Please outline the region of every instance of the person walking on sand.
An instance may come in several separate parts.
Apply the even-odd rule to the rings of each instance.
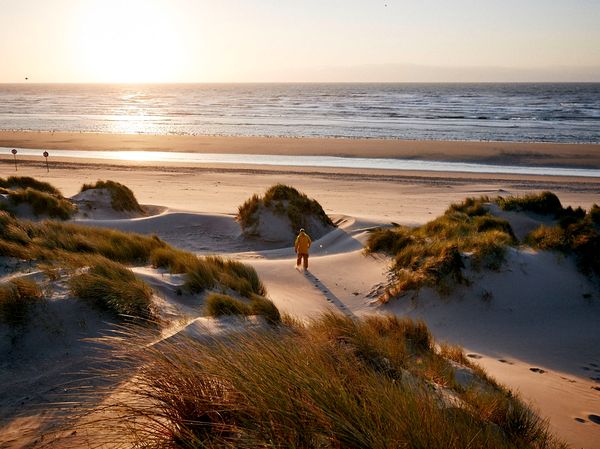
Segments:
[[[308,270],[308,265],[309,249],[311,245],[312,241],[310,237],[303,228],[301,228],[296,238],[294,247],[297,254],[297,261],[296,266],[299,267],[303,259],[303,264],[304,270]]]

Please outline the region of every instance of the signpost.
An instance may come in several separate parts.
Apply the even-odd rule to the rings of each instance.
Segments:
[[[15,170],[18,171],[17,163],[17,159],[16,154],[17,156],[17,151],[16,149],[12,149],[12,151],[11,151],[14,157],[15,165]]]
[[[49,153],[46,151],[44,151],[43,156],[44,156],[46,160],[47,171],[49,174],[49,170],[48,159]]]

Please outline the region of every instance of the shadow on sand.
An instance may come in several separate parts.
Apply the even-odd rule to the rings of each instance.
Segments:
[[[329,302],[334,305],[342,312],[347,316],[354,319],[356,317],[352,311],[325,285],[312,273],[307,270],[303,272],[305,276],[313,285],[315,287],[321,291],[327,300]]]

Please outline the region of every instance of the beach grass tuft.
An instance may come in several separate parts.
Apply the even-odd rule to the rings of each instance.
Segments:
[[[544,215],[551,215],[558,216],[562,213],[563,209],[562,205],[558,197],[553,192],[545,191],[538,194],[533,194],[521,196],[499,197],[497,198],[497,202],[500,207],[505,210],[522,211],[532,212]]]
[[[73,295],[88,302],[92,305],[120,316],[149,319],[153,317],[152,304],[152,289],[145,283],[136,277],[132,271],[119,263],[100,257],[96,257],[94,262],[80,273],[71,277],[69,281],[70,290]]]
[[[168,246],[154,248],[150,254],[150,262],[153,267],[158,268],[166,268],[171,274],[185,273],[190,271],[198,261],[198,258],[194,254]]]
[[[600,228],[598,206],[594,205],[587,213],[567,208],[559,212],[560,221],[556,225],[542,225],[530,232],[525,238],[525,243],[537,249],[558,251],[575,257],[581,271],[587,274],[600,275]]]
[[[414,228],[403,226],[376,229],[371,232],[365,249],[367,253],[382,252],[390,255],[393,259],[392,271],[393,279],[381,300],[386,301],[405,292],[426,286],[435,288],[442,294],[450,293],[455,285],[469,283],[463,273],[467,256],[473,269],[499,269],[505,259],[506,247],[517,242],[509,222],[491,215],[484,205],[490,199],[483,197],[478,199],[468,198],[461,203],[452,204],[443,215],[421,226]]]
[[[75,213],[76,207],[68,200],[60,196],[28,187],[25,189],[16,190],[8,192],[8,197],[14,206],[21,204],[28,204],[35,216],[47,216],[51,218],[58,218],[62,220],[67,220]]]
[[[60,191],[49,183],[38,181],[30,177],[16,177],[12,176],[5,179],[0,177],[0,193],[9,198],[9,202],[1,207],[6,211],[13,214],[17,213],[16,207],[21,204],[28,204],[31,208],[31,212],[36,216],[45,216],[65,220],[70,218],[76,212],[76,207],[68,200],[63,197]]]
[[[6,282],[0,283],[0,321],[11,326],[16,326],[24,324],[27,320],[30,307],[43,298],[42,291],[36,282],[30,279],[16,278]]]
[[[126,186],[117,182],[110,180],[105,181],[99,180],[93,184],[84,184],[81,188],[81,192],[92,189],[106,189],[110,192],[112,208],[116,211],[129,211],[143,214],[144,210],[135,197],[134,193]]]
[[[312,225],[310,219],[314,218],[324,225],[329,226],[335,226],[321,206],[316,200],[308,198],[306,194],[300,192],[293,187],[282,184],[276,184],[267,189],[262,197],[255,194],[240,206],[238,209],[237,219],[244,230],[254,226],[258,223],[259,219],[260,208],[263,207],[278,215],[287,217],[293,232],[297,232],[301,228],[310,229]]]
[[[252,295],[250,300],[240,300],[229,295],[212,292],[207,296],[205,304],[205,314],[214,317],[219,317],[228,315],[241,316],[261,316],[270,324],[277,324],[281,322],[281,316],[279,311],[272,301],[262,296],[256,295]]]
[[[236,261],[230,260],[217,256],[208,256],[199,258],[189,267],[186,274],[185,288],[192,293],[199,293],[205,290],[217,287],[234,291],[240,295],[248,298],[254,295],[264,296],[266,293],[266,289],[260,280],[254,268]]]
[[[24,190],[28,188],[47,193],[55,196],[62,197],[62,195],[59,189],[46,182],[40,181],[30,177],[21,177],[11,176],[5,179],[0,177],[0,188],[15,190]]]
[[[225,294],[211,293],[206,297],[205,310],[206,315],[214,317],[229,316],[229,315],[240,316],[246,316],[250,314],[250,309],[247,304],[238,299],[237,299]]]

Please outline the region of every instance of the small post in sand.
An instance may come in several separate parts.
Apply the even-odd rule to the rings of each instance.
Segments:
[[[49,153],[46,151],[44,151],[43,154],[44,158],[45,156],[46,162],[47,171],[49,174],[49,170],[48,159]]]
[[[18,171],[17,163],[17,159],[16,154],[17,156],[17,151],[16,149],[12,149],[12,151],[11,151],[14,157],[15,165],[15,171]]]

